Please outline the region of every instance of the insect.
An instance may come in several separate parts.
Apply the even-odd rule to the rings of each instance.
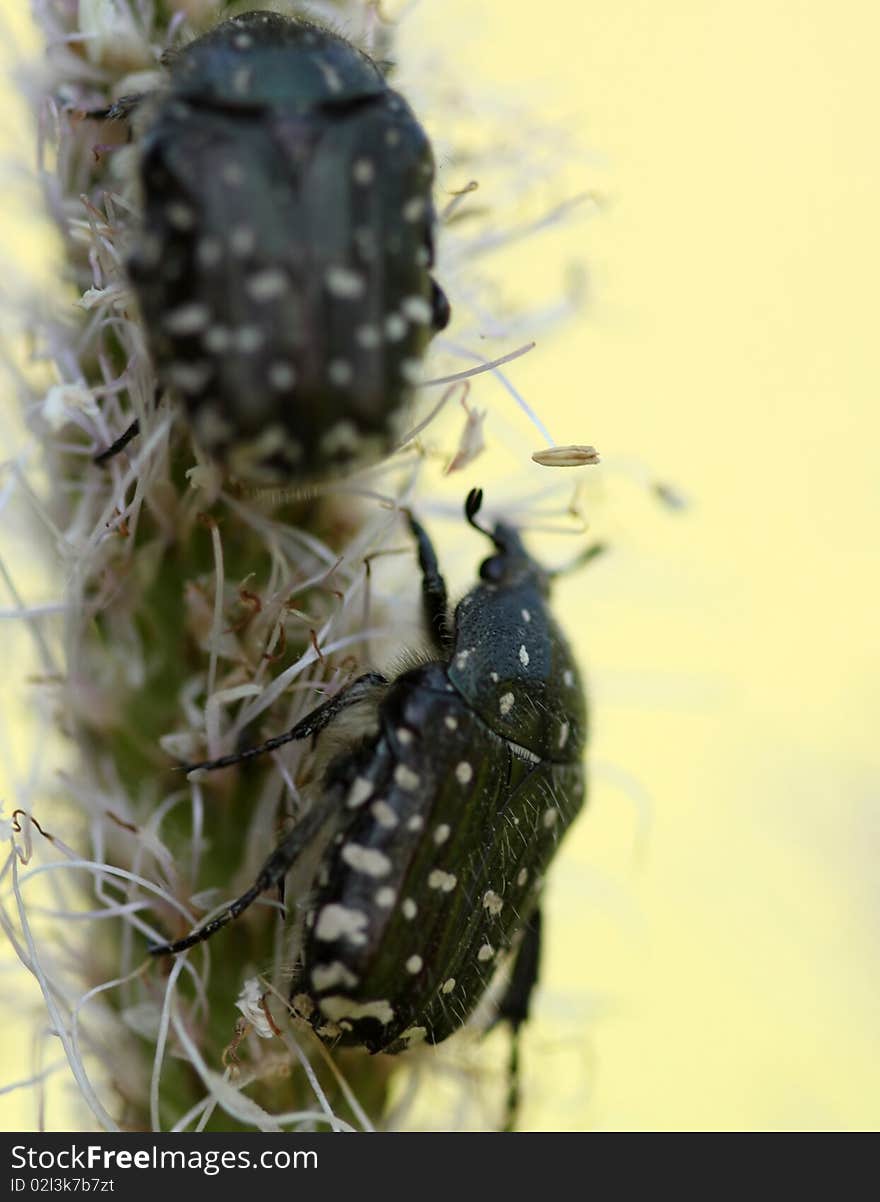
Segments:
[[[388,85],[378,64],[343,38],[315,24],[269,12],[253,12],[229,19],[166,59],[168,83],[154,95],[129,97],[93,116],[132,118],[138,142],[143,218],[127,270],[140,305],[159,379],[181,398],[199,446],[241,479],[269,483],[320,478],[379,458],[399,441],[425,347],[450,318],[449,303],[430,273],[434,262],[433,154],[427,136],[406,101]],[[97,459],[108,459],[137,431],[132,427]]]
[[[424,614],[435,657],[389,680],[374,672],[361,676],[290,729],[256,748],[190,767],[208,769],[230,765],[296,740],[319,736],[348,706],[362,707],[361,733],[330,761],[313,805],[268,858],[253,885],[215,918],[183,939],[150,947],[154,956],[180,952],[215,934],[310,855],[303,893],[309,899],[291,991],[292,1006],[326,1040],[395,1054],[422,1039],[436,1044],[461,1027],[482,996],[500,963],[512,951],[517,957],[509,989],[498,1012],[516,1031],[525,1020],[538,969],[540,926],[538,911],[545,871],[584,801],[587,713],[583,688],[574,657],[547,604],[551,574],[529,556],[516,529],[500,521],[491,531],[477,522],[483,492],[473,489],[465,502],[465,519],[493,542],[494,551],[480,566],[480,580],[449,613],[446,586],[428,533],[411,514],[407,518],[418,549]]]

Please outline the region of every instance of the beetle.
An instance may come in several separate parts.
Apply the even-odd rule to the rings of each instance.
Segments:
[[[539,905],[545,871],[585,799],[586,700],[576,661],[548,606],[551,575],[527,553],[518,530],[500,521],[490,530],[476,521],[483,493],[475,488],[464,503],[467,522],[491,540],[494,551],[480,566],[479,581],[450,612],[435,550],[423,525],[407,514],[419,557],[423,609],[435,656],[389,680],[375,672],[365,673],[288,730],[255,748],[191,766],[186,770],[223,768],[298,739],[317,739],[349,706],[361,707],[360,731],[330,760],[310,809],[270,855],[251,887],[213,919],[184,938],[150,947],[153,956],[181,952],[208,938],[244,911],[266,890],[281,886],[291,869],[308,860],[297,886],[308,899],[299,957],[291,985],[292,1008],[325,1040],[364,1046],[372,1052],[398,1053],[421,1039],[437,1044],[462,1026],[484,993],[500,961],[512,950],[518,958],[498,1015],[517,1031],[525,1020],[538,971],[540,932]]]
[[[181,398],[199,446],[241,479],[262,483],[306,482],[377,460],[399,441],[425,347],[450,318],[449,301],[430,273],[434,262],[433,156],[428,137],[404,98],[389,87],[379,65],[343,37],[308,21],[269,12],[251,12],[229,19],[165,59],[168,83],[152,95],[128,97],[93,116],[130,118],[137,138],[143,218],[126,266],[142,312],[158,378]],[[137,430],[132,427],[97,459],[102,462],[118,451]]]

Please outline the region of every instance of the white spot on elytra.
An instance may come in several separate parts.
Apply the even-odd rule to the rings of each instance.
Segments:
[[[325,81],[331,92],[336,93],[340,92],[343,88],[343,82],[341,76],[332,63],[328,62],[320,56],[315,56],[315,60],[323,76]]]
[[[455,660],[456,667],[461,670],[465,668],[469,657],[472,653],[473,649],[465,649],[456,655]]]
[[[404,916],[407,920],[412,920],[416,917],[418,910],[416,903],[410,898],[408,898],[403,901],[401,909]]]
[[[412,742],[414,737],[411,731],[404,727],[398,727],[395,732],[398,740],[402,745],[408,745]]]
[[[451,731],[455,731],[458,727],[458,721],[454,716],[448,715],[444,719],[445,726]]]
[[[210,313],[206,306],[198,303],[190,303],[170,311],[165,317],[163,323],[166,329],[172,334],[184,336],[200,332],[208,326],[210,319]]]
[[[195,216],[192,209],[188,206],[180,202],[171,202],[165,209],[165,214],[169,222],[175,229],[182,230],[189,230],[195,225]]]
[[[473,776],[473,770],[470,764],[466,761],[461,761],[457,766],[455,772],[456,778],[460,784],[465,785],[469,783]]]
[[[385,330],[386,336],[390,342],[400,341],[406,334],[407,328],[407,324],[405,320],[397,314],[391,314],[386,318],[385,325]]]
[[[482,905],[491,915],[496,916],[500,913],[503,907],[503,900],[500,895],[492,890],[487,890],[483,896],[482,901]]]
[[[381,344],[382,338],[379,328],[375,325],[367,324],[358,328],[355,333],[355,340],[361,347],[368,350],[377,348]]]
[[[396,813],[392,807],[383,799],[378,799],[371,807],[371,811],[379,825],[387,829],[392,829],[398,825],[398,818]]]
[[[395,146],[399,144],[401,135],[398,129],[392,128],[386,131],[385,136],[385,141],[388,146]]]
[[[402,215],[405,221],[413,223],[419,221],[424,214],[426,209],[426,200],[422,197],[413,197],[403,204]]]
[[[315,930],[316,938],[323,941],[334,941],[344,937],[356,946],[366,944],[365,930],[368,925],[368,916],[361,911],[349,908],[339,904],[332,903],[323,907],[319,915]]]
[[[438,845],[445,843],[448,839],[452,830],[448,824],[439,824],[433,834],[434,842]]]
[[[231,338],[230,333],[227,327],[220,325],[212,325],[204,334],[202,341],[206,348],[215,353],[222,353],[229,349],[231,342]]]
[[[574,683],[574,674],[570,669],[566,669],[563,674],[563,682],[567,687],[571,687]]]
[[[325,282],[329,292],[336,297],[344,299],[354,299],[362,296],[365,290],[365,281],[361,275],[347,268],[338,266],[332,266],[325,272]]]
[[[394,1011],[389,1001],[385,999],[360,1003],[341,996],[332,996],[321,999],[320,1004],[321,1011],[330,1019],[336,1021],[345,1017],[353,1019],[366,1018],[374,1018],[385,1026],[394,1019]]]
[[[404,380],[411,384],[418,384],[422,378],[421,365],[419,361],[415,359],[404,359],[400,361],[399,369],[399,373]]]
[[[455,978],[449,977],[443,984],[440,991],[444,994],[449,994],[454,989],[456,982]]]
[[[523,608],[521,611],[521,615],[523,619],[526,623],[531,623],[531,614],[529,610]]]
[[[570,732],[570,726],[568,722],[563,722],[560,728],[558,743],[558,746],[560,750],[564,748],[568,740]]]
[[[280,391],[284,391],[290,388],[294,385],[296,377],[294,369],[288,362],[278,360],[270,365],[268,373],[269,384],[275,389]]]
[[[414,954],[408,958],[405,965],[408,972],[414,974],[420,972],[423,966],[423,961],[420,955]]]
[[[495,949],[487,942],[482,945],[478,951],[477,958],[480,962],[485,962],[493,958],[495,954]]]
[[[241,165],[236,162],[226,162],[221,169],[221,179],[228,185],[232,187],[239,187],[245,181],[245,174]]]
[[[278,298],[288,289],[288,279],[284,272],[276,268],[269,268],[251,275],[247,280],[246,289],[251,298],[258,302],[262,302]]]
[[[196,435],[199,442],[206,446],[214,446],[221,445],[230,439],[235,431],[227,419],[225,419],[215,406],[209,403],[203,405],[196,414],[195,425]]]
[[[210,364],[203,362],[181,362],[172,364],[169,369],[169,377],[172,383],[183,392],[189,394],[196,394],[202,392],[210,379],[213,370]]]
[[[559,811],[554,807],[550,807],[544,812],[542,821],[545,828],[552,828],[558,820],[559,816]]]
[[[350,866],[356,870],[372,877],[381,877],[387,875],[391,869],[391,863],[387,856],[380,851],[354,843],[347,843],[342,850],[341,857]]]
[[[500,679],[498,673],[494,671],[490,673],[490,680],[494,683],[498,683]]]
[[[335,423],[320,439],[320,448],[323,454],[328,457],[333,457],[340,453],[354,452],[359,445],[358,432],[354,424],[346,418]],[[331,363],[331,375],[334,367]]]
[[[430,324],[433,315],[430,304],[421,296],[414,295],[405,298],[401,304],[401,310],[403,314],[414,322],[421,324]]]
[[[405,764],[399,764],[396,768],[394,774],[395,783],[402,789],[406,791],[414,791],[420,784],[420,776]]]
[[[218,238],[207,236],[199,241],[196,250],[196,255],[198,263],[204,267],[211,267],[217,264],[222,258],[222,245]]]
[[[354,162],[352,170],[352,175],[355,182],[363,186],[367,186],[373,182],[375,178],[375,169],[372,161],[365,158],[360,158]]]
[[[337,386],[342,387],[350,384],[353,378],[353,371],[351,365],[346,361],[337,359],[330,362],[328,366],[328,377],[331,382]]]
[[[428,881],[429,888],[441,891],[447,893],[452,891],[455,887],[457,883],[457,878],[454,874],[448,873],[440,869],[435,869],[429,874]]]
[[[242,325],[234,334],[235,347],[242,353],[252,353],[256,351],[262,346],[264,339],[263,333],[257,325]]]
[[[311,976],[312,983],[315,989],[320,991],[340,985],[351,988],[358,984],[358,977],[339,961],[335,961],[329,964],[319,964],[313,970]]]
[[[522,886],[527,882],[528,876],[528,871],[526,868],[522,868],[519,872],[516,879],[517,885]]]
[[[406,825],[407,829],[414,832],[421,830],[424,825],[424,818],[420,815],[414,815],[407,821]]]
[[[530,657],[525,646],[526,645],[521,645],[518,653],[521,664],[526,668],[530,662]]]
[[[501,696],[499,703],[499,709],[502,716],[506,716],[512,709],[514,702],[514,694],[509,692]]]
[[[366,802],[372,794],[373,790],[372,782],[366,778],[361,776],[357,776],[351,786],[347,797],[346,804],[347,808],[357,808]]]
[[[384,886],[375,892],[374,899],[377,905],[384,908],[390,908],[394,903],[396,899],[396,893],[394,889],[388,886]]]
[[[251,226],[241,225],[234,228],[231,232],[229,242],[233,253],[241,257],[246,256],[252,252],[256,243],[256,234]]]

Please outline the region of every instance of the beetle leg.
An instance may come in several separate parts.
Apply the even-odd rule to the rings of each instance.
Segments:
[[[320,705],[288,731],[252,748],[212,760],[186,765],[184,769],[188,774],[198,769],[213,770],[233,765],[276,749],[290,742],[316,736],[344,709],[365,699],[376,688],[388,683],[386,678],[378,673],[370,672],[359,677],[343,688],[331,698]]]
[[[453,636],[448,623],[448,598],[445,580],[440,572],[435,549],[426,531],[412,514],[408,514],[409,526],[416,540],[422,579],[423,611],[430,635],[441,652],[445,653],[451,649],[453,642]]]
[[[103,108],[87,110],[79,110],[78,115],[85,119],[92,120],[116,120],[123,121],[128,120],[137,107],[142,103],[149,93],[133,93],[120,98],[112,104]]]
[[[140,432],[139,419],[135,418],[127,428],[115,441],[102,451],[93,457],[93,462],[98,465],[103,464],[121,452]]]
[[[449,323],[451,316],[451,310],[450,303],[444,291],[432,277],[431,282],[431,291],[432,329],[436,332],[442,331]]]
[[[307,813],[293,829],[288,833],[266,860],[256,879],[249,889],[212,920],[183,938],[173,942],[149,945],[148,952],[154,956],[179,953],[209,938],[217,931],[239,916],[265,891],[283,884],[285,877],[301,852],[309,846],[327,820],[328,811],[326,806],[317,805]]]
[[[121,452],[140,432],[139,419],[135,418],[117,439],[102,451],[94,456],[92,462],[100,466]],[[156,386],[154,390],[153,403],[158,406],[161,394],[160,386]]]
[[[511,1048],[508,1073],[508,1091],[505,1109],[504,1131],[511,1131],[515,1129],[520,1100],[520,1029],[527,1019],[532,995],[539,976],[541,949],[541,911],[536,909],[527,925],[519,948],[510,982],[498,1008],[496,1022],[507,1021],[511,1027]]]

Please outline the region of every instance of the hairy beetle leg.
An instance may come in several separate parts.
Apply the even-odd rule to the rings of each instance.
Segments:
[[[511,1131],[515,1130],[520,1100],[520,1033],[522,1025],[527,1021],[533,992],[539,978],[541,951],[541,911],[536,909],[527,925],[519,949],[509,985],[499,1005],[495,1023],[506,1021],[511,1025],[511,1046],[508,1070],[508,1089],[503,1130]]]
[[[274,887],[283,888],[284,879],[298,856],[312,841],[328,818],[328,809],[319,805],[309,811],[278,845],[265,862],[257,878],[247,891],[232,903],[214,919],[178,941],[149,946],[151,955],[177,954],[209,938],[217,931],[238,917],[264,892]],[[186,771],[224,767],[261,754],[295,740],[308,738],[319,733],[344,709],[365,699],[373,689],[387,683],[386,678],[377,673],[367,673],[356,679],[326,702],[319,706],[287,732],[244,752],[189,766]]]
[[[387,678],[378,673],[370,672],[358,677],[327,701],[320,705],[288,731],[252,748],[212,760],[186,765],[184,770],[189,774],[197,770],[213,770],[233,765],[261,755],[285,745],[290,742],[316,736],[343,710],[366,699],[373,690],[388,683]]]
[[[267,859],[256,879],[249,889],[212,920],[180,940],[161,944],[153,944],[148,947],[149,953],[155,956],[180,953],[209,938],[227,924],[240,916],[263,892],[280,885],[302,851],[309,846],[327,820],[328,812],[326,807],[318,806],[308,812],[277,846]]]

